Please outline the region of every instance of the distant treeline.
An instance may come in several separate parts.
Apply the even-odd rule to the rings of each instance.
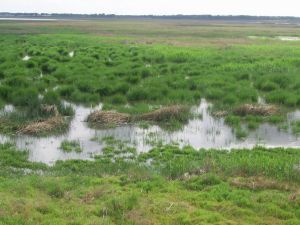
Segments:
[[[16,13],[0,12],[0,17],[23,18],[46,18],[69,19],[92,19],[115,18],[123,18],[136,19],[134,18],[141,19],[141,18],[148,19],[181,19],[204,20],[211,20],[234,21],[270,21],[293,22],[300,22],[300,17],[285,17],[275,16],[277,17],[271,16],[252,16],[244,15],[234,16],[228,15],[230,16],[212,15],[126,15],[104,14],[60,14],[52,13],[54,14],[42,13]]]

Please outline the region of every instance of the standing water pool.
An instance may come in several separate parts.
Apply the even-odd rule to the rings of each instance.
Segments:
[[[197,149],[202,148],[230,149],[235,148],[251,148],[257,145],[262,145],[268,147],[300,147],[300,138],[292,134],[292,132],[279,130],[275,125],[264,123],[259,126],[256,130],[250,131],[249,135],[244,139],[237,139],[231,127],[226,125],[223,118],[214,118],[209,112],[210,105],[206,100],[202,99],[200,105],[191,109],[196,114],[202,114],[201,118],[196,118],[192,119],[181,129],[173,132],[164,130],[156,125],[151,126],[147,128],[142,128],[137,125],[125,125],[113,128],[99,130],[90,128],[85,120],[92,111],[101,109],[101,105],[93,108],[70,104],[75,109],[75,115],[70,124],[70,129],[65,134],[57,136],[41,137],[36,137],[23,135],[19,135],[12,137],[4,135],[0,135],[0,142],[14,142],[19,149],[28,149],[29,153],[29,157],[31,161],[42,162],[50,165],[54,163],[58,160],[77,159],[91,159],[94,155],[101,154],[102,150],[105,145],[101,140],[105,137],[113,137],[120,140],[128,142],[136,147],[139,152],[147,151],[152,148],[153,143],[165,143],[163,144],[178,143],[180,146],[189,145]],[[65,140],[75,140],[79,142],[82,149],[80,153],[73,152],[67,153],[60,149],[60,145]],[[300,119],[300,110],[287,115],[289,121]],[[9,111],[14,108],[8,105],[4,110]]]

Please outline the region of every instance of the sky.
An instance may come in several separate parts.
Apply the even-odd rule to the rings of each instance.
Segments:
[[[206,14],[219,15],[247,15],[270,16],[296,16],[300,17],[300,12],[299,8],[300,4],[300,0],[216,0],[0,0],[0,12],[28,12],[51,13],[84,13],[88,14],[97,13],[127,15],[173,15],[177,14],[196,15]]]

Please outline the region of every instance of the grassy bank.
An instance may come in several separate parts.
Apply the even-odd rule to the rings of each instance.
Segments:
[[[74,160],[62,162],[58,162],[52,167],[37,163],[27,162],[28,153],[23,151],[17,151],[13,145],[0,145],[0,224],[156,224],[300,224],[300,198],[299,193],[300,175],[299,171],[300,159],[300,149],[270,149],[256,148],[252,150],[238,150],[228,151],[208,150],[196,151],[191,148],[180,149],[175,146],[162,146],[154,148],[148,153],[137,155],[136,150],[114,139],[106,138],[107,146],[102,155],[96,157],[95,161],[86,161]]]

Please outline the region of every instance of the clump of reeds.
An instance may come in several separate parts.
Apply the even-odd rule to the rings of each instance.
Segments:
[[[28,124],[21,128],[18,132],[18,133],[32,135],[38,135],[44,133],[53,131],[62,126],[65,125],[66,122],[64,118],[63,117],[58,115],[59,116],[54,116],[44,120],[40,121],[36,121]]]
[[[224,110],[222,111],[217,111],[212,113],[213,116],[218,117],[224,117],[228,115],[228,112]]]
[[[148,121],[157,122],[180,121],[178,122],[184,121],[188,118],[189,112],[188,107],[179,105],[175,105],[173,106],[169,106],[156,110],[152,112],[146,113],[139,115],[132,115],[124,113],[120,113],[112,111],[97,111],[93,112],[88,116],[87,121],[88,122],[100,125],[119,125],[126,124],[133,121]]]
[[[55,117],[59,115],[59,112],[56,105],[41,105],[41,111],[45,113],[54,115]]]
[[[188,113],[188,107],[180,105],[176,105],[172,106],[162,107],[162,108],[155,111],[143,114],[142,115],[137,117],[138,119],[143,120],[158,122],[161,122],[173,120],[183,121],[186,116]]]
[[[269,116],[274,115],[278,113],[278,109],[276,106],[272,105],[261,105],[249,104],[245,104],[238,107],[234,110],[234,113],[241,116],[251,115],[264,116]]]
[[[120,125],[128,123],[130,120],[130,115],[125,113],[121,113],[110,111],[95,111],[90,114],[87,119],[87,122],[94,123],[96,123],[100,125],[105,125],[109,124]]]
[[[245,178],[243,177],[237,177],[233,179],[230,181],[231,185],[236,187],[243,188],[251,189],[255,190],[264,189],[271,189],[286,190],[284,191],[291,190],[295,190],[295,187],[292,185],[287,184],[287,183],[275,181],[275,180],[264,177],[258,176],[254,176],[252,177]]]

